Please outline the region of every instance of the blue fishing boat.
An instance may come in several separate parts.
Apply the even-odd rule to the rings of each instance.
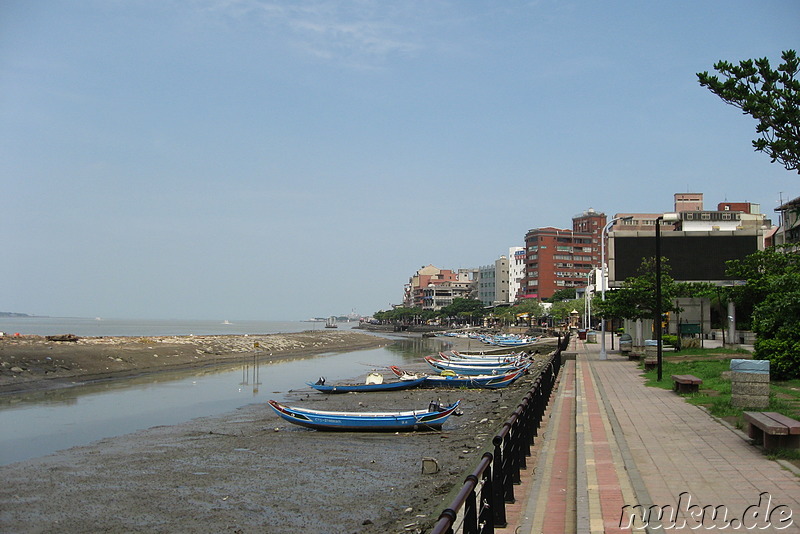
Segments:
[[[460,404],[460,400],[446,407],[442,407],[439,402],[431,402],[427,409],[395,412],[348,412],[316,410],[305,408],[287,406],[270,399],[269,405],[278,415],[288,422],[301,426],[318,430],[341,431],[419,431],[440,429],[445,421],[454,413]]]
[[[434,368],[438,370],[451,370],[460,375],[490,375],[505,374],[527,366],[529,363],[522,365],[512,362],[488,366],[486,365],[474,365],[467,363],[455,363],[441,360],[437,360],[431,357],[425,357],[425,361]]]
[[[425,380],[425,376],[415,380],[400,381],[390,382],[369,382],[362,384],[332,384],[334,385],[325,384],[324,377],[315,383],[307,382],[307,385],[323,393],[371,392],[401,390],[411,389],[420,386]]]
[[[518,369],[508,373],[495,375],[479,375],[471,376],[457,375],[453,372],[445,371],[438,375],[424,375],[412,374],[405,371],[396,366],[391,366],[390,369],[402,380],[415,380],[422,376],[425,380],[420,387],[435,388],[501,389],[509,386],[519,378],[525,374],[526,369]]]

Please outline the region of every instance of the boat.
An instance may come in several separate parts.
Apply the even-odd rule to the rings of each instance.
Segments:
[[[325,378],[321,377],[316,383],[307,382],[307,384],[318,391],[325,393],[371,392],[400,390],[411,389],[420,386],[426,379],[426,377],[420,377],[414,380],[407,380],[391,382],[383,382],[383,376],[378,373],[370,373],[367,378],[364,384],[337,384],[331,385],[325,384]],[[381,378],[379,380],[374,377],[376,375]]]
[[[326,323],[325,328],[338,328],[336,316],[331,316],[327,319]]]
[[[425,361],[434,368],[438,370],[451,370],[460,375],[491,375],[504,374],[525,367],[530,363],[520,365],[514,362],[500,364],[486,365],[476,365],[468,362],[460,363],[455,363],[441,360],[437,360],[431,357],[424,357]]]
[[[490,389],[501,389],[510,385],[519,378],[525,374],[526,369],[518,369],[505,374],[491,375],[479,375],[471,376],[457,375],[451,371],[444,371],[438,375],[421,375],[408,373],[396,366],[391,366],[390,369],[402,380],[412,381],[417,379],[421,376],[427,378],[420,387],[427,387],[434,388],[438,387],[449,388],[466,388],[473,389],[477,388]]]
[[[490,357],[492,356],[480,357],[469,356],[463,357],[455,351],[450,354],[442,352],[439,353],[440,359],[435,361],[446,361],[458,364],[476,365],[485,366],[498,366],[509,363],[516,363],[522,361],[522,359],[519,355],[513,354],[502,356]]]
[[[288,422],[301,426],[318,430],[341,431],[420,431],[441,429],[443,424],[458,408],[460,400],[444,408],[438,401],[431,402],[427,409],[391,412],[349,412],[316,410],[307,408],[291,407],[270,399],[269,405],[278,415]]]
[[[503,363],[523,359],[527,357],[521,353],[512,353],[497,355],[482,355],[466,354],[453,350],[448,353],[440,353],[440,356],[444,359],[452,361],[468,361],[491,362]]]

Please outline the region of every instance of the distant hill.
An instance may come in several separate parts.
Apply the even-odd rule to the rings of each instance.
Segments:
[[[0,317],[34,317],[32,316],[24,313],[6,312],[0,312]]]

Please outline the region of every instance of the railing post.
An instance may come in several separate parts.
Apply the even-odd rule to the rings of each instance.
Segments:
[[[493,501],[495,505],[494,513],[495,525],[502,528],[507,525],[505,506],[504,477],[503,470],[502,438],[493,437],[494,450],[493,475]]]

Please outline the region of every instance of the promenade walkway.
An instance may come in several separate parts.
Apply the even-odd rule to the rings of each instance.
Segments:
[[[606,360],[600,360],[600,345],[572,339],[568,351],[577,353],[576,359],[565,363],[551,406],[550,415],[536,443],[536,456],[522,475],[523,483],[515,488],[516,502],[507,506],[508,527],[495,530],[501,534],[656,532],[674,533],[707,531],[724,532],[800,532],[800,478],[747,441],[744,434],[719,421],[672,391],[646,387],[637,364],[611,351]]]

